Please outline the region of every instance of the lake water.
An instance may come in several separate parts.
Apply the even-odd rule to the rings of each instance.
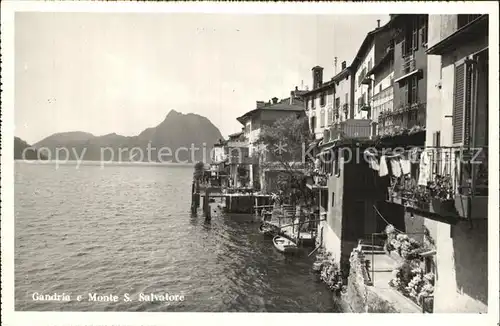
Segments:
[[[190,213],[192,167],[158,166],[106,166],[84,165],[76,169],[74,165],[61,165],[56,170],[55,165],[15,162],[15,310],[56,311],[154,311],[335,312],[331,293],[324,284],[318,282],[311,270],[312,260],[305,255],[298,257],[286,257],[276,251],[271,242],[258,233],[258,226],[253,217],[244,215],[230,216],[215,211],[209,224],[201,216],[193,217]],[[184,295],[184,301],[170,302],[139,302],[139,293]],[[71,302],[45,302],[33,300],[34,292],[42,294],[70,294]],[[88,293],[119,296],[119,302],[93,302],[88,300]],[[121,299],[128,293],[132,301],[126,302]],[[77,295],[82,295],[82,301],[77,301]]]

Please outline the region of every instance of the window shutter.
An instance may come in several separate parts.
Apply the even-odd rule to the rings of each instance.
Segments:
[[[453,114],[452,122],[453,128],[453,143],[455,144],[462,143],[463,137],[464,110],[464,97],[465,75],[465,62],[456,66],[455,69],[454,95]]]
[[[471,117],[472,113],[472,72],[473,68],[471,64],[465,63],[465,87],[464,124],[464,137],[463,142],[465,146],[469,146],[471,143],[471,131],[472,121]]]
[[[470,143],[471,133],[471,116],[472,94],[472,89],[471,85],[472,77],[472,68],[471,64],[465,63],[455,66],[455,81],[454,94],[453,117],[452,123],[453,125],[453,144],[461,144],[467,147]]]

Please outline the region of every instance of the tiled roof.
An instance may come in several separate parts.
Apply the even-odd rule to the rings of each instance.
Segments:
[[[241,124],[243,120],[243,119],[250,116],[255,113],[261,110],[280,111],[289,111],[296,112],[303,111],[304,109],[304,102],[300,100],[296,99],[293,100],[295,104],[290,104],[289,102],[290,98],[287,98],[275,104],[267,104],[264,106],[257,108],[246,113],[240,117],[236,118]]]

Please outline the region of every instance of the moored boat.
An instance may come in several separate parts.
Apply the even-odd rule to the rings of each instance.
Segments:
[[[292,253],[297,252],[298,248],[297,244],[293,241],[290,239],[278,235],[273,238],[273,243],[276,249],[281,252],[286,254],[288,253]]]
[[[259,227],[259,232],[265,235],[270,236],[275,235],[276,232],[273,229],[271,225],[263,223]]]

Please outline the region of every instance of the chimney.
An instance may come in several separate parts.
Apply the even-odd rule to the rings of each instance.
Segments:
[[[341,64],[342,70],[346,69],[346,61],[343,61]]]
[[[377,22],[377,28],[380,28],[380,19],[378,19]]]
[[[256,107],[259,108],[260,108],[265,106],[265,102],[263,101],[256,101]]]
[[[277,97],[273,97],[272,99],[272,103],[275,104],[279,103],[278,102],[278,98]]]
[[[334,59],[334,76],[337,75],[337,60],[338,60],[336,56]]]
[[[295,91],[298,91],[298,86],[295,86]]]
[[[318,66],[314,66],[316,67],[312,68],[313,74],[313,87],[311,88],[315,89],[318,88],[322,86],[323,78],[323,67]]]

